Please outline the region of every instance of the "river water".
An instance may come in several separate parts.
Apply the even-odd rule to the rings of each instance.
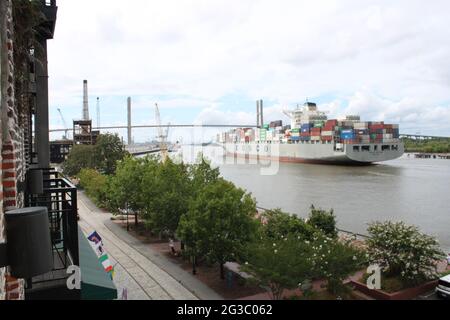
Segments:
[[[333,209],[337,217],[339,228],[357,233],[366,234],[367,226],[370,222],[387,220],[402,221],[419,227],[423,232],[437,237],[445,251],[450,253],[450,160],[420,160],[405,156],[400,159],[366,167],[330,166],[322,165],[281,163],[274,165],[275,169],[272,175],[264,175],[265,164],[232,164],[233,159],[223,159],[220,147],[183,147],[181,153],[184,161],[189,162],[195,160],[199,152],[203,152],[215,165],[219,166],[223,177],[252,193],[261,208],[278,208],[307,218],[311,204],[324,209]]]

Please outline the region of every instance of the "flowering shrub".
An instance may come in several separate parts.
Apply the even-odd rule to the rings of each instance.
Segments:
[[[250,244],[248,249],[247,260],[243,268],[243,270],[248,272],[254,276],[257,283],[261,286],[269,289],[274,300],[282,300],[284,289],[295,289],[299,287],[314,276],[314,269],[312,265],[312,249],[310,242],[301,240],[301,237],[297,235],[291,235],[274,238],[263,234],[259,240]]]
[[[421,233],[417,227],[409,226],[402,222],[377,222],[370,225],[368,231],[371,238],[367,241],[368,249],[368,256],[372,263],[378,264],[386,275],[391,276],[399,276],[401,279],[410,284],[417,284],[437,277],[437,262],[444,258],[444,253],[440,250],[439,245],[436,239],[427,235]]]
[[[343,281],[352,274],[361,269],[366,260],[365,255],[363,251],[353,246],[350,241],[344,242],[336,240],[336,239],[323,236],[317,236],[311,244],[313,249],[312,262],[313,266],[317,278],[322,278],[327,280],[327,291],[335,295],[339,295],[345,293],[345,288]]]

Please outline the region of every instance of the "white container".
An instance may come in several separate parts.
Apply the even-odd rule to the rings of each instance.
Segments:
[[[367,122],[355,122],[354,125],[354,129],[357,130],[364,130],[369,128],[369,126]]]

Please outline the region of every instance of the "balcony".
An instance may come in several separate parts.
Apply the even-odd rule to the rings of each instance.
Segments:
[[[30,194],[26,195],[26,207],[47,207],[49,215],[50,231],[51,235],[53,259],[54,263],[53,270],[47,274],[27,280],[26,297],[31,299],[37,298],[44,292],[56,292],[65,291],[68,276],[66,272],[67,268],[72,265],[80,265],[79,258],[77,204],[77,189],[67,179],[60,177],[59,173],[51,169],[44,171],[44,193],[40,195],[36,195]],[[78,299],[80,296],[80,292],[64,292],[63,296],[73,299]]]
[[[25,293],[27,300],[53,300],[112,299],[117,298],[117,290],[102,267],[96,255],[78,226],[77,189],[73,184],[54,169],[44,169],[44,193],[39,195],[33,194],[26,195],[26,207],[47,207],[48,211],[52,246],[53,262],[53,270],[47,274],[26,280],[27,283]],[[69,290],[66,283],[69,276],[66,271],[71,265],[79,266],[81,271],[81,290]]]

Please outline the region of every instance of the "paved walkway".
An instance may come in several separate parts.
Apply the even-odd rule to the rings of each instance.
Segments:
[[[112,215],[102,212],[81,192],[78,192],[78,202],[80,218],[79,224],[85,234],[95,230],[101,235],[107,252],[115,268],[115,276],[114,281],[118,290],[119,298],[126,287],[128,300],[194,300],[198,299],[213,300],[223,299],[220,296],[189,273],[179,267],[136,239],[110,220]]]

